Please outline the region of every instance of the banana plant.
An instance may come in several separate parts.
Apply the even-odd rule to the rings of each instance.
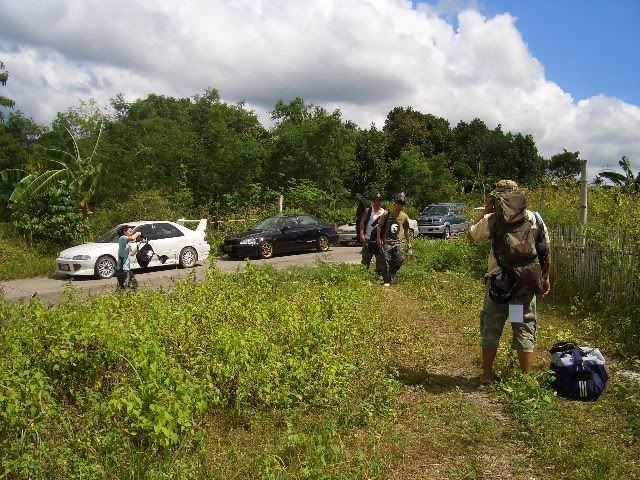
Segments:
[[[608,180],[620,187],[626,192],[631,193],[636,193],[640,192],[640,170],[636,176],[631,168],[630,160],[624,155],[619,162],[619,164],[622,169],[623,173],[612,171],[603,171],[598,174],[599,178]]]
[[[27,166],[27,175],[19,181],[9,199],[12,202],[26,201],[32,197],[57,188],[61,185],[74,190],[79,196],[79,207],[86,218],[88,214],[88,207],[96,192],[101,172],[102,165],[94,161],[95,156],[103,129],[103,121],[99,127],[98,135],[90,156],[83,158],[80,153],[76,140],[72,133],[65,127],[73,144],[73,153],[54,148],[47,148],[48,157],[34,161]]]

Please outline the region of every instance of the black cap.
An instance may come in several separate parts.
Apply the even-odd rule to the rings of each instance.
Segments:
[[[405,194],[401,192],[402,193],[397,194],[395,198],[394,197],[394,202],[402,205],[406,205],[406,198]]]
[[[121,225],[118,229],[118,235],[120,236],[124,235],[125,231],[129,228],[131,228],[130,226],[125,224],[126,225]]]

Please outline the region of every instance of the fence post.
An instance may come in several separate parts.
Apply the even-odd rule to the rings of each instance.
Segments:
[[[581,177],[580,181],[581,187],[580,213],[580,220],[582,225],[585,225],[587,222],[587,162],[585,159],[582,164],[581,173]]]

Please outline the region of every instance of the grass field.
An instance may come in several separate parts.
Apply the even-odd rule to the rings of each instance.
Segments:
[[[633,360],[607,352],[611,379],[608,389],[597,403],[581,403],[558,400],[546,386],[547,348],[560,338],[601,345],[593,330],[567,308],[542,304],[535,375],[518,375],[505,333],[496,366],[504,381],[492,387],[479,387],[478,317],[482,306],[482,248],[459,242],[416,241],[416,254],[403,268],[397,284],[384,290],[376,278],[357,267],[327,265],[281,272],[262,268],[231,276],[212,271],[206,283],[181,282],[169,293],[151,291],[119,296],[105,295],[84,303],[68,297],[52,309],[42,305],[1,305],[0,376],[0,478],[121,478],[420,479],[627,479],[640,478],[640,386],[626,382],[615,372]]]

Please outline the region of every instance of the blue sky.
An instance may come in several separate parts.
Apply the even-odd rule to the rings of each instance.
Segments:
[[[556,83],[577,100],[587,98],[600,93],[619,98],[633,104],[640,105],[640,0],[479,0],[474,4],[484,14],[490,16],[507,12],[518,18],[516,24],[533,55],[544,65],[547,79]],[[463,4],[449,1],[440,4]],[[434,0],[423,3],[439,3]]]

